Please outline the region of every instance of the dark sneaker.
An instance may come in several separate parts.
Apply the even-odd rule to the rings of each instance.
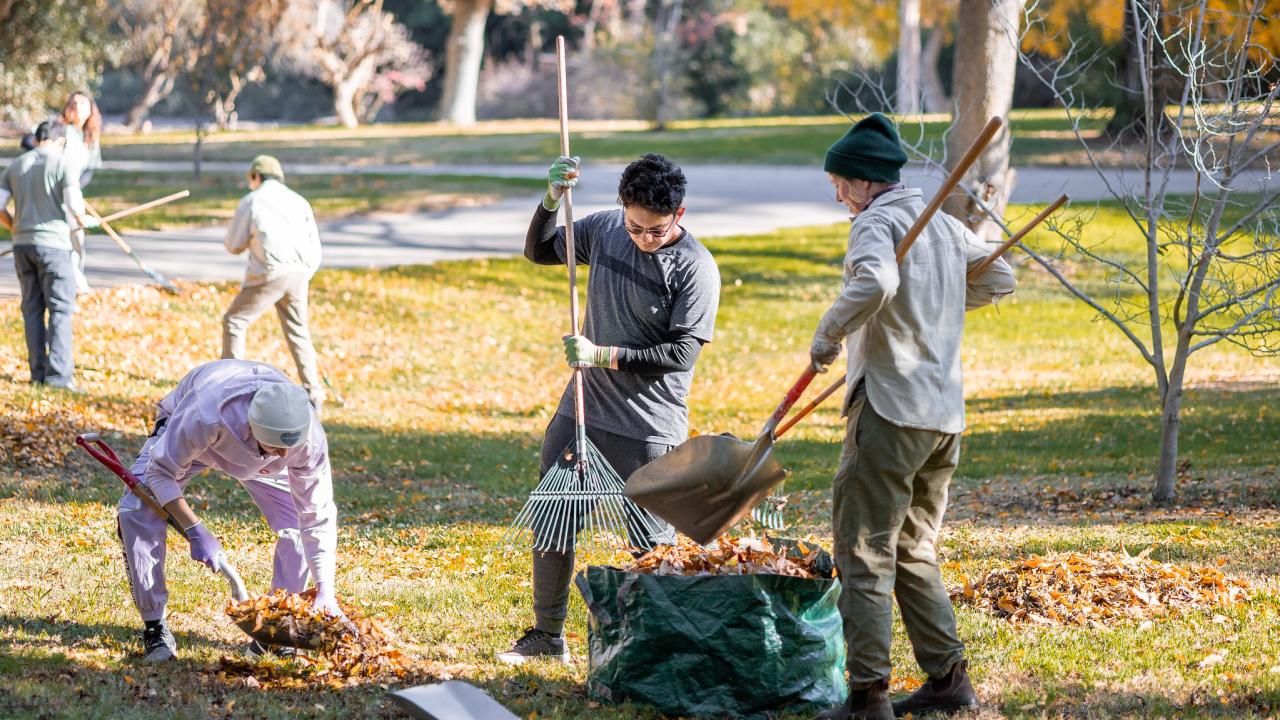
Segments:
[[[945,677],[938,679],[930,678],[918,689],[908,697],[893,703],[894,716],[901,717],[910,713],[915,718],[934,713],[951,713],[979,708],[979,702],[967,673],[967,660],[962,659],[953,666]]]
[[[275,645],[265,646],[255,640],[251,640],[245,648],[244,652],[246,657],[252,659],[256,659],[265,655],[269,655],[281,659],[292,659],[298,656],[298,650],[292,647]]]
[[[570,663],[570,657],[562,637],[530,627],[520,639],[516,641],[510,650],[496,654],[498,659],[508,664],[519,665],[529,660],[540,659],[552,659],[566,664]]]
[[[844,704],[826,711],[817,716],[814,720],[892,720],[894,716],[894,709],[889,700],[888,679],[882,679],[865,688],[851,690],[848,698]]]
[[[176,659],[176,642],[167,625],[163,623],[152,627],[145,628],[143,632],[143,643],[144,647],[141,661],[149,663],[161,663]]]

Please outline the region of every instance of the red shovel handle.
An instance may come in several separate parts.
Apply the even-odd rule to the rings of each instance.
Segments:
[[[782,421],[791,408],[800,398],[816,375],[816,371],[810,364],[805,370],[788,392],[776,409],[769,422],[770,430]]]
[[[135,476],[130,472],[112,449],[95,433],[88,433],[77,436],[75,442],[82,447],[92,456],[118,476],[132,490],[136,490],[139,483]]]

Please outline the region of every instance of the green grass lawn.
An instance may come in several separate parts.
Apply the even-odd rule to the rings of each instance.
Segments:
[[[1280,709],[1280,604],[1276,576],[1280,397],[1275,366],[1222,346],[1195,356],[1182,426],[1184,469],[1179,506],[1156,510],[1145,503],[1157,451],[1152,379],[1122,338],[1057,289],[1043,271],[1020,263],[1018,295],[970,315],[964,350],[969,426],[941,549],[949,584],[1035,552],[1148,547],[1160,561],[1215,563],[1254,582],[1257,592],[1240,606],[1102,628],[1018,628],[964,605],[957,612],[987,717],[1263,718]],[[576,665],[506,668],[491,659],[531,622],[528,556],[499,546],[498,538],[536,481],[538,443],[567,377],[559,340],[565,324],[563,272],[511,259],[372,270],[322,271],[312,286],[312,323],[325,370],[347,401],[326,415],[342,521],[338,579],[343,595],[385,619],[436,677],[465,679],[491,691],[523,718],[656,718],[642,707],[597,705],[585,696],[586,611],[575,596],[567,632]],[[84,397],[29,389],[16,302],[0,303],[0,644],[0,716],[163,718],[246,717],[396,717],[377,684],[330,690],[253,689],[218,675],[218,659],[241,641],[222,617],[222,587],[171,542],[171,623],[178,635],[183,661],[155,670],[131,662],[139,622],[129,600],[112,519],[118,482],[68,443],[75,430],[101,429],[125,452],[140,446],[154,404],[190,367],[217,356],[219,318],[235,289],[233,285],[188,285],[177,299],[143,287],[91,294],[77,314],[77,358]],[[691,398],[692,424],[699,432],[754,433],[804,364],[812,328],[838,286],[845,228],[825,227],[711,241],[725,283],[716,339],[702,354]],[[824,407],[796,428],[776,450],[789,469],[794,530],[829,539],[830,483],[842,430],[835,406]],[[223,475],[195,479],[187,496],[215,529],[252,587],[267,586],[273,538],[243,491]],[[250,333],[250,353],[293,372],[278,328],[263,320]],[[1105,209],[1095,223],[1122,252],[1137,246],[1115,209]],[[893,644],[898,686],[918,673],[900,627]],[[1103,283],[1100,272],[1073,268],[1081,281]],[[1221,664],[1201,663],[1225,649]]]
[[[333,176],[305,175],[287,176],[287,184],[309,200],[319,220],[373,212],[417,212],[480,204],[515,195],[528,195],[545,186],[545,182],[537,179],[496,177],[480,175],[446,175],[432,176],[361,174]],[[230,220],[240,199],[248,192],[247,182],[242,174],[204,173],[200,182],[194,182],[190,173],[99,171],[88,189],[87,198],[95,210],[107,214],[184,189],[191,190],[191,196],[117,221],[121,229],[140,230],[167,229],[226,222]],[[0,227],[0,239],[8,239],[8,231]]]
[[[378,125],[352,130],[328,127],[302,127],[212,134],[206,140],[204,155],[207,160],[246,161],[263,152],[277,155],[284,163],[330,162],[354,165],[470,163],[543,163],[559,154],[558,128],[552,120],[492,121],[462,130],[439,124],[405,123]],[[708,162],[812,165],[820,162],[828,146],[848,128],[849,120],[841,116],[678,121],[662,132],[636,121],[584,121],[572,123],[574,153],[597,162],[624,163],[656,148],[680,163]],[[1015,165],[1083,164],[1087,163],[1063,113],[1051,110],[1017,110],[1010,116],[1015,138],[1012,150]],[[189,160],[194,136],[190,131],[168,131],[149,135],[105,137],[103,155],[106,160]],[[902,133],[907,140],[939,141],[949,125],[949,116],[936,115],[903,122]],[[1085,133],[1095,134],[1105,126],[1106,116],[1101,113],[1084,121]]]

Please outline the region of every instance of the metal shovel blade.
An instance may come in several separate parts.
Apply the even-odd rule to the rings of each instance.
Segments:
[[[509,711],[483,691],[465,682],[451,680],[436,684],[419,686],[391,693],[390,697],[410,716],[419,720],[519,720],[517,716]]]
[[[692,438],[665,455],[641,467],[627,479],[624,496],[670,523],[678,530],[700,544],[707,544],[728,530],[768,496],[769,491],[786,477],[787,472],[772,455],[774,440],[772,432],[765,432],[754,442],[746,442],[730,435],[705,435]]]
[[[307,650],[314,650],[320,648],[320,642],[319,638],[303,634],[299,631],[293,618],[287,618],[287,628],[283,628],[276,625],[265,625],[255,630],[253,618],[236,621],[236,625],[249,636],[253,639],[266,646],[284,646]]]

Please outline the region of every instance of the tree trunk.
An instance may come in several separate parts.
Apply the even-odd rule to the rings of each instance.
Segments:
[[[484,34],[485,26],[492,4],[492,0],[457,0],[447,44],[445,85],[441,105],[440,119],[459,126],[468,126],[475,123],[477,90],[484,49]]]
[[[1176,483],[1178,467],[1178,447],[1182,393],[1182,375],[1176,371],[1170,375],[1169,383],[1162,404],[1161,427],[1161,445],[1158,469],[1153,494],[1153,501],[1158,504],[1171,504],[1176,496]]]
[[[961,185],[973,191],[993,213],[1003,214],[1015,176],[1009,165],[1011,137],[1007,122],[1011,103],[1017,59],[1017,36],[1024,3],[1017,0],[961,0],[959,5],[953,80],[954,118],[947,143],[947,166],[953,167],[993,115],[1001,117],[1006,123],[963,180]],[[989,241],[1001,238],[1000,228],[986,217],[984,212],[968,194],[959,191],[944,203],[943,210],[962,220],[981,237]]]
[[[1102,134],[1107,138],[1133,142],[1143,142],[1150,132],[1145,106],[1143,83],[1145,49],[1139,35],[1140,29],[1147,33],[1157,31],[1150,20],[1143,21],[1148,27],[1142,28],[1134,6],[1135,2],[1141,2],[1156,21],[1163,15],[1160,0],[1126,0],[1124,4],[1123,51],[1116,73],[1120,95],[1115,104],[1113,116]],[[1172,130],[1172,125],[1163,110],[1173,98],[1165,72],[1161,71],[1158,52],[1155,57],[1145,60],[1158,63],[1145,70],[1149,77],[1153,102],[1159,110],[1156,121],[1161,135]]]
[[[671,87],[677,49],[676,33],[683,10],[683,0],[671,0],[669,6],[664,3],[665,15],[660,15],[660,33],[656,39],[653,57],[655,65],[655,73],[659,84],[655,107],[655,130],[664,131],[671,118]]]
[[[895,97],[895,111],[899,114],[912,114],[919,113],[921,108],[921,49],[920,0],[899,0],[898,19],[899,34],[897,58],[897,85]]]
[[[947,95],[940,75],[938,67],[946,33],[941,29],[933,29],[928,35],[923,47],[921,65],[924,108],[927,113],[940,113],[947,112],[950,108],[950,100]]]
[[[126,114],[125,125],[132,132],[139,132],[143,124],[149,115],[151,109],[171,93],[174,86],[174,79],[168,72],[162,72],[154,75],[147,84],[146,89]]]
[[[356,98],[358,90],[358,83],[352,76],[338,81],[333,84],[334,103],[335,115],[342,126],[348,128],[356,128],[359,124],[359,118],[356,108]]]

